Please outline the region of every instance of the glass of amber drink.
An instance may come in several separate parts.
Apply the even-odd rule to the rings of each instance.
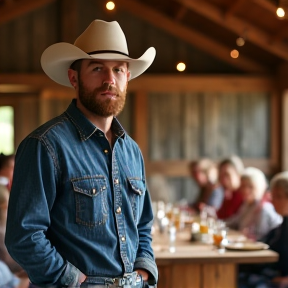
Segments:
[[[224,238],[222,234],[223,233],[219,233],[215,231],[213,234],[213,245],[217,247],[218,248],[222,247],[221,246],[222,241]]]
[[[216,221],[215,226],[213,230],[213,245],[217,247],[217,248],[221,248],[222,246],[222,242],[225,237],[226,237],[226,233],[225,224],[221,221]]]

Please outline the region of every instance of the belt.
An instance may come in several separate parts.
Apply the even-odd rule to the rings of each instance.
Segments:
[[[112,278],[102,277],[98,277],[88,276],[85,281],[81,284],[81,287],[89,286],[89,284],[96,285],[105,285],[109,287],[109,285],[117,287],[134,286],[138,286],[139,288],[139,284],[142,282],[142,278],[136,271],[131,273],[126,273],[121,277]]]

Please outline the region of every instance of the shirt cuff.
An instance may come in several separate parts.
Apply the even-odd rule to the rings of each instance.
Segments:
[[[158,278],[158,270],[155,261],[149,258],[139,257],[137,258],[136,259],[134,265],[134,270],[141,269],[145,270],[149,272],[149,276],[148,283],[152,285],[157,284]]]
[[[79,276],[81,273],[79,269],[78,269],[74,266],[71,263],[67,262],[67,265],[62,276],[60,278],[60,283],[61,287],[76,287],[79,283]]]

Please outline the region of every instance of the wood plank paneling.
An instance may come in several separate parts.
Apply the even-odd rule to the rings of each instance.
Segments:
[[[245,94],[239,97],[240,101],[240,133],[241,137],[240,142],[240,147],[238,155],[245,157],[250,157],[254,158],[261,157],[270,157],[270,150],[269,152],[270,145],[270,110],[269,112],[270,97],[262,93],[248,93],[250,94]]]
[[[202,286],[200,287],[207,288],[237,288],[236,279],[236,272],[235,265],[233,264],[203,264],[203,273],[207,277],[203,277],[202,282],[203,280]],[[234,286],[231,286],[231,283],[234,283]]]
[[[17,38],[13,38],[13,46],[15,45],[17,63],[13,64],[18,66],[18,71],[21,72],[25,72],[30,71],[30,45],[31,41],[30,37],[27,37],[27,33],[30,29],[30,19],[27,15],[23,15],[16,21],[15,22],[14,30],[14,34],[19,36]]]
[[[187,143],[187,145],[183,145],[183,158],[188,159],[196,159],[200,154],[200,148],[198,144],[200,143],[200,99],[201,95],[199,93],[195,93],[191,92],[192,93],[184,93],[183,98],[183,103],[182,107],[183,111],[183,126],[182,124],[183,143]],[[202,146],[202,143],[199,145]]]
[[[282,170],[288,170],[288,90],[286,90],[283,96],[282,117],[282,124],[283,122],[282,131],[283,136],[282,143],[282,160],[281,167],[282,165]]]
[[[188,130],[183,127],[183,121],[186,125],[191,123],[188,121],[195,121],[195,119],[190,117],[190,113],[183,113],[183,105],[187,105],[187,97],[177,93],[161,94],[153,93],[149,95],[150,106],[149,104],[149,138],[150,149],[149,147],[149,158],[154,160],[161,159],[176,159],[183,158],[183,155],[187,153],[187,150],[183,144],[183,140],[187,135],[184,133]],[[192,139],[188,133],[188,140]],[[194,102],[190,102],[195,104],[195,99]]]
[[[206,92],[199,95],[193,93],[193,101],[188,98],[192,105],[188,103],[186,94],[160,93],[152,93],[149,98],[150,103],[149,118],[149,140],[149,161],[162,160],[185,159],[188,153],[196,158],[203,157],[210,157],[214,159],[218,159],[222,157],[226,157],[232,154],[236,154],[242,157],[263,158],[270,156],[270,114],[269,109],[271,98],[267,93],[234,93]],[[190,121],[194,124],[194,128],[190,130]],[[198,112],[195,111],[195,105],[198,105]],[[195,137],[195,141],[190,142]],[[186,151],[195,151],[190,153]]]
[[[200,266],[196,264],[180,264],[178,265],[172,266],[171,288],[177,287],[194,288],[201,287],[200,284],[201,279],[200,278]]]
[[[32,95],[30,96],[26,96],[25,98],[21,99],[18,98],[18,101],[14,105],[14,126],[15,140],[14,138],[15,144],[15,148],[16,150],[21,141],[35,129],[39,126],[39,103],[37,100],[37,95]],[[29,117],[26,116],[29,115]]]
[[[123,127],[129,135],[130,136],[137,142],[139,141],[139,137],[143,137],[142,134],[145,134],[145,128],[147,127],[146,123],[146,119],[141,117],[142,116],[146,116],[142,114],[145,113],[146,109],[145,108],[145,102],[146,98],[144,97],[143,101],[139,104],[138,105],[141,106],[137,109],[137,104],[135,103],[139,97],[136,97],[139,95],[134,95],[134,93],[127,93],[125,105],[123,110],[117,117]],[[141,109],[142,113],[139,117],[138,113],[139,109],[140,109]],[[139,124],[137,118],[141,119]],[[134,131],[136,131],[138,135],[135,135]],[[140,144],[141,143],[145,142],[140,140]],[[140,100],[142,100],[141,94],[140,96]],[[140,147],[141,149],[142,151],[142,147]],[[145,148],[143,147],[146,150]]]
[[[202,116],[202,123],[200,123],[201,128],[202,132],[202,142],[203,146],[200,148],[201,154],[197,157],[206,156],[213,158],[217,157],[218,153],[219,145],[219,132],[218,130],[220,118],[219,109],[219,98],[217,93],[204,93],[202,96],[202,103],[200,112]]]

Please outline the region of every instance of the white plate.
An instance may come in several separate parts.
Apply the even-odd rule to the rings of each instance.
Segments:
[[[226,249],[233,250],[243,250],[247,251],[259,250],[268,249],[269,247],[270,246],[266,244],[261,242],[235,242],[233,243],[229,243],[224,246]]]

